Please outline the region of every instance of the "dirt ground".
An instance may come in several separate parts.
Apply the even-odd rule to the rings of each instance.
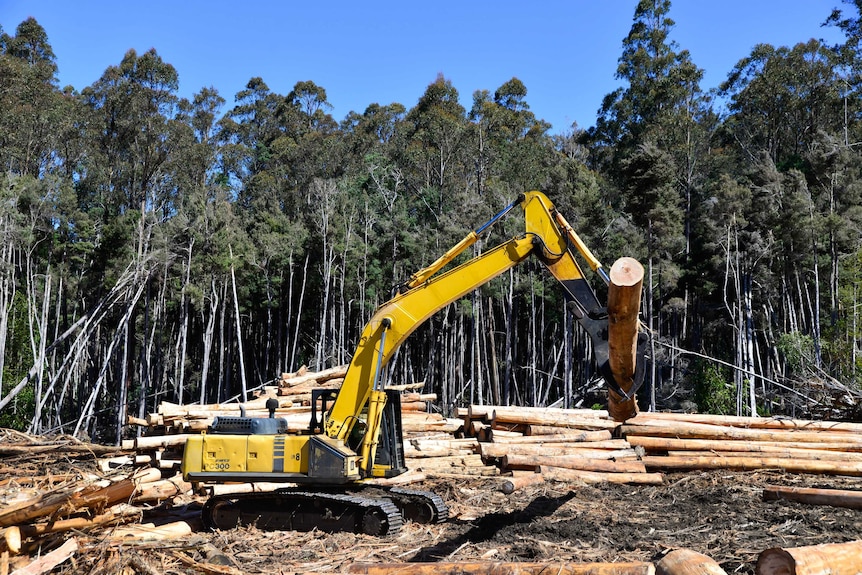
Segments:
[[[729,573],[753,574],[758,553],[772,547],[794,547],[862,539],[862,510],[813,506],[790,502],[762,501],[762,488],[767,485],[862,489],[861,479],[787,474],[776,470],[743,473],[719,472],[667,474],[664,486],[594,485],[550,483],[505,495],[498,490],[501,479],[439,479],[410,487],[437,491],[451,508],[450,521],[437,525],[406,524],[399,533],[382,538],[345,533],[263,532],[251,527],[212,533],[198,532],[184,539],[165,542],[108,544],[95,538],[80,537],[81,549],[74,561],[58,568],[57,573],[122,573],[171,574],[208,572],[282,574],[308,572],[340,572],[353,562],[419,562],[452,561],[597,562],[658,561],[671,550],[685,547],[712,557]],[[225,563],[224,571],[209,571],[194,562]],[[173,512],[194,512],[194,505]]]

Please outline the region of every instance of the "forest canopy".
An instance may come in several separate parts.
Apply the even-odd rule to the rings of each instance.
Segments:
[[[0,37],[0,384],[0,425],[36,432],[66,432],[114,442],[122,436],[126,415],[145,415],[160,402],[203,403],[239,398],[304,364],[316,370],[347,363],[368,316],[404,281],[524,192],[537,188],[547,194],[607,267],[619,256],[636,257],[647,269],[641,317],[650,337],[648,371],[640,399],[645,409],[697,409],[719,413],[854,417],[860,382],[862,259],[861,0],[846,0],[825,22],[842,30],[846,42],[833,47],[811,39],[789,47],[760,44],[734,66],[717,90],[702,90],[703,70],[672,40],[671,0],[641,0],[618,61],[619,89],[605,96],[594,126],[556,134],[530,110],[527,86],[515,76],[497,88],[476,91],[467,110],[455,86],[443,74],[432,80],[413,106],[376,103],[333,119],[325,88],[310,80],[298,81],[287,95],[271,91],[263,78],[253,76],[231,105],[213,88],[203,88],[190,99],[177,95],[180,73],[156,51],[129,52],[81,91],[58,85],[56,59],[46,30],[32,17]],[[439,312],[408,340],[386,371],[389,383],[425,382],[445,414],[466,403],[585,406],[603,402],[604,389],[594,367],[589,339],[574,323],[554,280],[537,264],[514,269]],[[524,231],[516,216],[500,223],[473,248],[473,254]]]

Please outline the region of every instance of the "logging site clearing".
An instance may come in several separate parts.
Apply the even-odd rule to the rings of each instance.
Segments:
[[[19,574],[316,573],[530,573],[607,574],[854,573],[862,561],[862,424],[778,418],[753,418],[675,413],[640,413],[620,424],[602,410],[469,406],[448,418],[432,412],[433,396],[405,388],[402,404],[407,472],[396,477],[371,481],[437,492],[449,508],[449,520],[438,524],[405,523],[397,532],[388,535],[260,530],[254,526],[209,532],[200,523],[200,509],[209,496],[220,493],[275,489],[276,485],[186,483],[178,469],[185,438],[202,430],[214,416],[238,411],[238,404],[181,406],[165,403],[145,419],[130,418],[130,439],[115,447],[90,444],[67,436],[36,437],[9,430],[0,431],[0,575]],[[278,398],[278,414],[293,423],[308,417],[304,386],[339,385],[319,377],[267,389],[244,405],[250,413],[264,400]]]

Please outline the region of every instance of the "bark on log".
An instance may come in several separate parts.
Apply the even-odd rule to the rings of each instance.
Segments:
[[[673,450],[697,451],[704,450],[752,452],[759,453],[767,453],[792,449],[800,451],[823,451],[843,453],[858,453],[860,447],[845,443],[778,442],[774,441],[736,441],[701,439],[681,439],[673,437],[658,437],[635,435],[629,435],[626,440],[633,446],[639,446],[650,452],[665,452]]]
[[[541,424],[530,424],[525,427],[524,436],[545,436],[549,435],[552,436],[564,434],[571,434],[571,429],[564,427],[540,425]],[[610,435],[610,431],[604,432]]]
[[[445,562],[423,563],[353,563],[348,568],[348,572],[361,575],[391,575],[395,572],[399,575],[543,575],[551,573],[555,575],[654,575],[655,569],[652,563],[640,562],[618,563],[560,563],[496,562],[485,561],[481,562]]]
[[[134,439],[121,441],[123,448],[130,450],[155,449],[159,448],[183,446],[192,434],[176,434],[178,435],[160,436],[153,436],[141,437]]]
[[[862,462],[862,454],[845,452],[787,448],[785,449],[775,448],[773,449],[764,449],[760,451],[742,451],[717,449],[700,451],[696,450],[671,450],[667,451],[667,456],[687,456],[748,457],[752,456],[778,458],[787,458],[828,461]]]
[[[627,438],[635,436],[668,437],[695,439],[733,439],[751,441],[770,441],[815,443],[819,442],[840,443],[862,447],[862,436],[848,433],[823,431],[789,431],[750,429],[716,425],[670,421],[644,420],[644,423],[621,425],[621,434]]]
[[[471,419],[487,421],[485,422],[494,421],[496,412],[505,413],[536,413],[540,414],[551,413],[560,414],[573,417],[607,419],[609,415],[606,410],[597,410],[582,408],[571,408],[567,409],[561,408],[539,407],[530,406],[470,405],[466,410],[466,415],[463,410],[457,412],[459,417],[469,416]]]
[[[554,480],[566,482],[602,483],[639,484],[660,485],[664,483],[664,476],[660,473],[610,473],[583,471],[543,465],[538,470],[547,480]]]
[[[542,465],[546,465],[569,469],[600,472],[631,473],[646,473],[646,469],[643,463],[637,460],[621,461],[616,461],[608,459],[597,459],[574,455],[551,456],[533,455],[509,454],[502,458],[501,466],[505,469],[516,469],[533,470]]]
[[[460,469],[472,467],[484,467],[485,465],[480,454],[474,454],[463,456],[453,456],[430,458],[414,459],[414,467],[422,469],[447,469],[456,468]]]
[[[574,430],[565,428],[558,428],[564,430],[566,433],[556,433],[552,435],[523,435],[519,437],[500,437],[496,438],[497,442],[509,444],[517,443],[524,444],[543,444],[550,445],[554,443],[584,443],[587,448],[597,443],[615,442],[619,445],[625,444],[625,448],[629,446],[627,442],[623,439],[611,439],[613,436],[609,430],[588,431],[583,431],[575,432]],[[611,449],[619,449],[619,447],[615,447]],[[614,445],[611,443],[607,443],[607,445]]]
[[[535,445],[517,444],[486,443],[479,446],[480,455],[486,458],[499,458],[510,454],[517,455],[558,456],[571,455],[580,456],[584,458],[604,459],[636,457],[636,452],[632,449],[599,449],[591,448],[589,443],[581,447],[571,444],[558,445],[552,444]]]
[[[503,481],[500,488],[503,493],[508,495],[519,489],[530,486],[539,484],[544,482],[544,477],[539,473],[532,472],[534,473],[518,473]]]
[[[0,511],[0,527],[33,522],[33,520],[50,515],[67,515],[79,509],[88,508],[99,510],[129,499],[134,492],[135,486],[131,480],[126,480],[101,488],[88,488],[77,491],[73,489],[47,493],[34,498],[11,505]]]
[[[124,505],[116,505],[105,513],[91,518],[82,517],[52,521],[47,523],[30,525],[23,525],[19,527],[21,535],[25,537],[34,537],[52,533],[74,530],[84,530],[109,524],[119,524],[139,519],[142,514],[142,509]]]
[[[862,562],[862,541],[854,541],[848,543],[830,544],[793,548],[776,548],[765,550],[759,555],[755,571],[756,575],[819,575],[823,574],[838,575],[858,575],[859,567]]]
[[[641,293],[644,274],[644,268],[638,261],[632,258],[625,257],[616,260],[609,271],[610,281],[608,288],[608,332],[609,366],[615,380],[621,389],[628,394],[633,387],[637,355],[636,351]],[[614,421],[622,422],[636,415],[638,411],[636,402],[633,397],[626,399],[609,389],[608,410]]]
[[[536,412],[506,411],[500,410],[496,411],[493,425],[507,424],[540,425],[574,429],[597,430],[615,430],[620,423],[606,419],[595,417],[588,417],[566,413],[561,410],[548,409],[545,413]]]
[[[677,549],[664,556],[656,565],[656,575],[727,575],[725,571],[711,558],[707,556],[689,549]]]
[[[652,420],[665,421],[677,421],[758,429],[784,430],[791,431],[828,431],[837,432],[862,433],[862,423],[828,421],[822,420],[805,420],[780,417],[755,417],[689,413],[684,414],[665,412],[641,412],[633,419],[626,423],[635,424]]]
[[[183,481],[181,474],[171,478],[141,485],[136,496],[132,499],[135,503],[152,502],[162,501],[182,494],[189,493],[192,489],[191,483]]]
[[[299,375],[287,374],[283,374],[279,382],[279,387],[293,387],[304,384],[324,382],[331,379],[342,378],[346,375],[348,365],[344,365],[316,372],[307,372]]]
[[[643,461],[647,468],[651,470],[689,470],[728,469],[742,471],[748,471],[774,468],[796,473],[827,474],[835,475],[862,476],[862,463],[857,463],[841,461],[823,461],[751,456],[747,457],[694,457],[644,456]]]
[[[849,490],[810,488],[800,488],[781,486],[765,486],[763,492],[763,500],[767,501],[778,500],[786,500],[815,505],[821,505],[857,509],[862,509],[862,492]],[[862,555],[859,562],[862,563]]]

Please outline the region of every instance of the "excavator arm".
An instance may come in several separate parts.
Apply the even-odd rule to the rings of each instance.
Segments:
[[[574,254],[578,252],[595,272],[607,282],[608,276],[598,259],[594,256],[546,196],[537,190],[521,196],[477,230],[471,232],[455,246],[429,266],[415,273],[401,288],[398,294],[379,308],[364,328],[337,398],[325,419],[324,432],[332,438],[346,440],[366,405],[368,431],[364,436],[360,458],[370,470],[376,447],[379,404],[386,401],[380,383],[381,371],[407,337],[436,312],[534,255],[540,260],[560,283],[569,307],[591,337],[600,371],[611,388],[622,397],[631,397],[642,380],[643,370],[635,376],[635,386],[627,393],[620,388],[607,365],[607,315],[584,276]],[[440,272],[443,268],[477,241],[481,233],[519,205],[524,210],[525,230],[523,234],[503,243],[448,271]]]

